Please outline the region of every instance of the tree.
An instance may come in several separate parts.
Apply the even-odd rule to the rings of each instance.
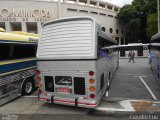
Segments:
[[[150,37],[157,33],[158,30],[157,25],[157,21],[158,23],[157,18],[157,14],[155,13],[148,15],[147,20],[147,29],[146,30],[148,39],[149,38],[152,38]]]
[[[156,13],[156,0],[134,0],[132,3],[132,5],[126,5],[122,7],[118,15],[119,19],[119,23],[125,25],[128,31],[126,32],[129,34],[127,39],[129,39],[129,42],[138,42],[138,40],[140,40],[144,43],[148,42],[150,38],[150,34],[151,35],[156,31],[155,29],[156,27],[155,22],[153,18],[153,16],[149,16]],[[149,31],[151,28],[147,28],[152,26],[153,26],[155,26],[154,31],[153,33],[149,32]],[[155,19],[155,16],[154,17]],[[153,27],[152,28],[153,29]]]

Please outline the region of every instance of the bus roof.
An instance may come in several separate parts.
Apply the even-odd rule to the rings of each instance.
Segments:
[[[99,23],[97,20],[92,17],[84,16],[79,16],[77,17],[68,17],[54,20],[44,23],[42,26],[43,27],[49,24],[57,23],[62,22],[75,20],[88,19],[89,19],[98,23]]]
[[[143,46],[148,46],[149,44],[136,43],[132,43],[134,44],[123,45],[119,45],[119,47],[130,47]]]
[[[114,39],[111,37],[108,36],[108,34],[107,36],[105,32],[101,31],[99,35],[101,37],[105,38],[106,40],[111,42],[117,45],[118,45],[118,42]]]
[[[149,44],[135,43],[133,44],[123,45],[119,45],[118,48],[121,49],[126,50],[124,51],[131,50],[136,50],[141,48],[145,49],[144,48],[146,49],[147,46],[147,50],[149,45]]]
[[[156,34],[151,37],[151,41],[156,39],[160,37],[160,32]]]
[[[84,16],[79,16],[77,17],[68,17],[64,18],[51,21],[47,22],[42,25],[43,27],[50,24],[62,22],[75,20],[88,19],[95,22],[96,24],[97,22],[100,26],[100,24],[97,20],[92,17]],[[104,37],[105,38],[111,42],[118,45],[118,42],[111,37],[110,37],[105,34],[106,33],[101,30],[101,32],[99,34],[100,37]]]
[[[10,33],[15,34],[28,36],[39,37],[39,35],[37,34],[25,32],[19,31],[14,31],[10,32],[7,33]]]
[[[30,35],[30,37],[28,33],[28,35],[21,34],[15,33],[17,34],[14,33],[0,32],[0,41],[13,42],[30,42],[34,43],[38,42],[38,39],[40,38]]]

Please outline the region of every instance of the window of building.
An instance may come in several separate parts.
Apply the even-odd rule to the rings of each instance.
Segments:
[[[12,22],[10,23],[11,29],[11,31],[22,31],[22,27],[21,22]]]
[[[123,36],[124,32],[124,31],[122,30],[121,32]]]
[[[87,10],[79,10],[79,12],[89,13],[88,12]]]
[[[119,45],[119,37],[115,37],[115,39],[118,43]]]
[[[98,13],[101,15],[106,16],[106,14],[104,13]]]
[[[94,14],[98,14],[98,12],[96,12],[90,11],[90,13]]]
[[[110,27],[109,32],[112,33],[113,31],[112,27],[111,29]]]
[[[121,45],[124,45],[124,38],[121,38]]]
[[[27,28],[27,32],[37,34],[38,32],[37,27],[37,23],[35,22],[27,22],[26,24]]]
[[[114,7],[109,5],[106,7],[110,10],[112,10],[112,7]]]
[[[119,32],[118,28],[117,30],[116,28],[116,34],[120,33]]]
[[[67,8],[67,11],[77,11],[77,9],[75,9]]]
[[[0,22],[0,27],[4,29],[5,29],[5,22]]]
[[[113,15],[108,15],[109,17],[113,17]]]
[[[114,11],[118,12],[119,9],[115,7],[114,6]]]

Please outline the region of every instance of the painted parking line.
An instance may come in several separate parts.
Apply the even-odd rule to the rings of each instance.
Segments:
[[[145,82],[142,77],[143,76],[139,76],[140,79],[147,89],[151,95],[153,99],[153,100],[157,100],[156,96],[154,94],[149,87]]]
[[[137,77],[141,76],[154,77],[154,75],[150,75],[146,74],[148,75],[142,74],[127,74],[117,73],[114,75],[127,76],[132,76]]]
[[[109,90],[107,90],[106,93],[106,97],[110,96],[109,95]]]

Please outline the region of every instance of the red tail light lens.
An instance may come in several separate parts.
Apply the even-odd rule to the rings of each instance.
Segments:
[[[38,76],[37,78],[36,76],[36,80],[39,81],[42,79]]]
[[[89,71],[89,75],[92,76],[94,75],[94,72],[93,71]]]
[[[38,87],[42,87],[42,83],[39,82],[38,85]]]
[[[42,94],[42,90],[39,89],[38,92],[38,94]]]
[[[93,95],[92,93],[90,96],[91,99],[94,99],[95,97],[94,93]]]
[[[40,70],[36,70],[36,74],[40,75],[39,74],[41,73]]]

